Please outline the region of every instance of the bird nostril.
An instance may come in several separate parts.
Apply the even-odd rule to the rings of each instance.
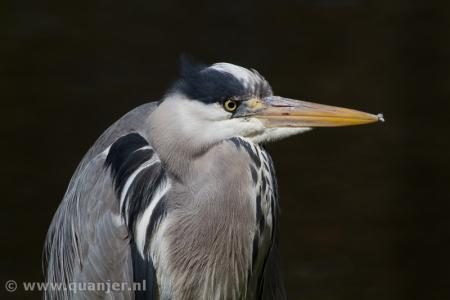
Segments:
[[[282,104],[278,105],[272,105],[272,107],[293,107],[290,105],[285,105]]]

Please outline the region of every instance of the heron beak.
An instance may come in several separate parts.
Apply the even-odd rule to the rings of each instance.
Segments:
[[[275,96],[272,96],[261,99],[253,99],[249,100],[246,106],[248,115],[260,119],[266,127],[332,127],[356,125],[371,123],[384,120],[381,114],[375,115],[355,110],[325,105],[308,102],[289,99]]]

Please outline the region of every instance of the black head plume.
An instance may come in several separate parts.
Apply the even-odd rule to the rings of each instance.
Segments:
[[[231,71],[227,71],[226,68],[216,68],[217,65],[207,65],[199,63],[195,63],[189,56],[181,55],[181,78],[170,88],[170,93],[182,93],[191,99],[201,101],[206,103],[221,102],[227,99],[232,98],[243,100],[256,96],[261,97],[272,95],[272,91],[270,86],[266,80],[256,71],[242,68],[242,73],[245,73],[246,80]],[[241,68],[230,64],[220,64],[223,66],[229,66],[239,70]]]

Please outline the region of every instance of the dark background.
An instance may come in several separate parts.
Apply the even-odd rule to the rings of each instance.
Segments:
[[[287,2],[263,1],[235,2],[149,1],[104,1],[80,2],[57,1],[53,3],[16,1],[1,3],[0,80],[2,150],[1,187],[1,298],[38,299],[40,294],[18,292],[6,295],[3,285],[6,280],[42,281],[41,252],[47,228],[77,164],[95,139],[116,119],[139,104],[158,99],[177,76],[179,55],[186,52],[202,62],[226,61],[257,69],[269,80],[276,94],[385,114],[387,123],[356,127],[318,130],[268,146],[277,167],[283,212],[281,237],[285,277],[289,298],[313,300],[338,299],[450,299],[450,227],[448,138],[450,105],[449,49],[450,39],[450,1],[414,1],[308,0]]]

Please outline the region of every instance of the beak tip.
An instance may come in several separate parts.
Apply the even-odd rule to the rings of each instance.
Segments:
[[[376,115],[378,119],[378,121],[382,122],[386,122],[385,121],[384,117],[382,113],[380,113]]]

